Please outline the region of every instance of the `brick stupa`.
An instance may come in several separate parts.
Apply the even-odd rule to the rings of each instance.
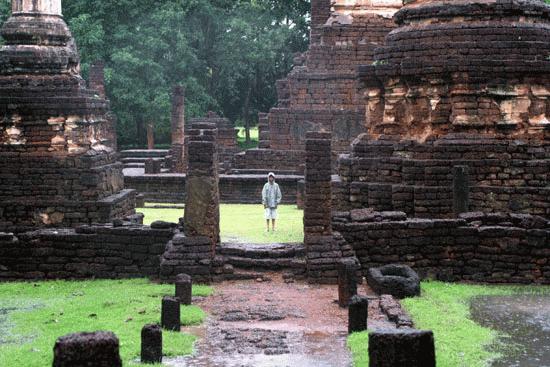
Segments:
[[[335,0],[312,0],[311,42],[308,52],[295,60],[296,66],[287,78],[278,82],[278,106],[270,111],[268,118],[270,137],[269,147],[276,149],[304,150],[306,131],[326,131],[333,132],[333,150],[339,152],[348,151],[350,142],[360,133],[364,131],[365,106],[357,92],[356,77],[356,70],[359,65],[373,60],[374,50],[383,44],[385,36],[395,27],[392,16],[401,6],[401,0]]]
[[[1,34],[6,43],[0,50],[0,230],[43,225],[72,226],[84,223],[104,222],[133,213],[134,207],[133,192],[123,190],[122,165],[117,161],[112,120],[109,110],[109,102],[96,91],[87,89],[79,71],[79,58],[74,40],[62,16],[60,0],[12,0],[12,15],[3,26]]]
[[[492,0],[474,1],[458,0],[450,1],[416,0],[407,2],[406,6],[396,14],[395,21],[400,26],[388,35],[385,45],[376,51],[373,65],[363,69],[368,92],[367,126],[372,135],[395,135],[420,141],[432,136],[439,136],[454,132],[465,132],[495,136],[538,138],[548,137],[550,106],[550,9],[542,0]]]
[[[311,0],[311,28],[310,45],[307,52],[295,56],[293,69],[286,78],[277,82],[278,101],[277,106],[271,109],[268,114],[260,114],[259,128],[260,132],[259,149],[251,149],[236,158],[236,167],[240,169],[262,167],[262,171],[291,172],[303,173],[303,163],[305,159],[305,136],[308,131],[324,131],[332,133],[333,162],[339,153],[348,152],[350,144],[357,135],[365,131],[365,105],[359,92],[356,74],[358,66],[372,61],[375,49],[383,44],[385,36],[396,26],[391,16],[402,6],[401,0]]]
[[[366,133],[359,136],[352,145],[352,153],[340,160],[341,182],[338,193],[344,208],[370,207],[380,210],[398,210],[417,217],[440,218],[454,217],[459,211],[526,213],[550,217],[550,121],[550,6],[539,0],[410,1],[393,16],[399,27],[388,34],[384,45],[376,50],[373,62],[359,69],[366,103]],[[463,192],[463,201],[457,205],[457,192]]]

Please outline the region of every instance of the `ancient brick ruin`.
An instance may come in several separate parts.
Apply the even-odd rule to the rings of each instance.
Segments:
[[[312,45],[305,64],[288,77],[288,115],[301,110],[295,104],[305,87],[348,97],[354,103],[325,103],[325,97],[311,97],[312,109],[336,124],[338,112],[359,129],[348,154],[340,155],[335,176],[334,155],[344,150],[345,141],[333,125],[309,124],[309,117],[295,117],[299,122],[285,138],[276,122],[280,107],[262,117],[261,148],[235,155],[235,130],[227,120],[213,115],[191,121],[185,128],[183,90],[177,86],[173,91],[172,152],[154,150],[126,164],[149,166],[153,173],[125,177],[151,200],[186,200],[185,220],[177,224],[158,222],[145,227],[134,213],[134,192],[122,190],[123,180],[115,149],[113,120],[105,100],[101,63],[92,69],[89,90],[78,74],[78,56],[68,29],[60,16],[59,1],[45,2],[37,8],[30,2],[14,1],[14,14],[1,30],[7,43],[0,52],[0,87],[8,92],[0,94],[0,179],[0,230],[13,233],[0,233],[0,279],[25,279],[146,276],[172,282],[181,272],[200,282],[258,276],[236,273],[234,267],[261,267],[286,271],[315,283],[336,283],[341,259],[360,262],[362,270],[391,263],[405,263],[422,275],[441,279],[509,283],[549,283],[550,275],[548,259],[550,204],[548,182],[550,163],[546,97],[541,85],[548,77],[550,61],[542,55],[550,48],[545,37],[550,8],[541,1],[411,1],[394,15],[399,27],[389,33],[383,46],[382,33],[390,31],[389,17],[397,9],[393,1],[373,1],[352,5],[336,2],[331,14],[325,2],[313,2]],[[286,202],[294,202],[303,173],[304,245],[271,246],[264,250],[219,245],[219,202],[258,202],[268,162],[276,162]],[[487,42],[502,43],[509,52],[496,51],[494,60],[476,56]],[[227,173],[221,174],[229,157],[235,156]],[[356,74],[346,69],[367,62]],[[353,60],[344,68],[343,59]]]
[[[294,62],[295,66],[287,78],[277,83],[278,95],[278,104],[266,115],[260,115],[260,153],[250,149],[242,160],[251,166],[263,156],[273,155],[266,149],[288,152],[291,156],[302,155],[305,148],[305,136],[307,131],[331,131],[333,136],[332,146],[335,161],[336,153],[349,151],[349,145],[357,135],[365,131],[364,125],[365,105],[359,92],[356,74],[357,66],[373,61],[374,49],[383,44],[385,35],[395,27],[392,16],[401,6],[401,0],[342,1],[313,0],[311,5],[312,19],[310,46],[305,54],[296,56]],[[293,171],[300,172],[300,164],[291,159],[278,160],[276,164],[266,159],[263,163],[273,170]]]
[[[239,291],[219,292],[226,309],[214,309],[215,327],[224,345],[249,343],[241,334],[249,333],[254,344],[267,346],[265,354],[289,354],[289,348],[272,348],[270,334],[278,340],[289,339],[282,329],[250,329],[256,318],[273,322],[292,312],[301,335],[305,319],[291,301],[284,312],[265,307],[281,296],[277,282],[266,284],[267,293],[253,294],[268,277],[263,271],[278,271],[285,282],[336,283],[340,280],[340,307],[348,307],[349,332],[373,329],[366,321],[373,309],[385,316],[383,327],[398,328],[370,333],[369,356],[374,365],[436,366],[433,332],[412,330],[413,322],[394,297],[420,294],[419,278],[488,283],[550,284],[550,164],[548,83],[550,72],[550,7],[539,0],[406,1],[403,9],[395,0],[312,0],[312,41],[308,54],[297,57],[297,67],[279,86],[279,106],[260,118],[260,148],[238,153],[233,124],[214,114],[185,123],[184,90],[176,85],[173,91],[171,150],[127,151],[126,168],[146,171],[125,176],[127,186],[138,189],[149,201],[185,201],[185,215],[178,223],[156,222],[144,227],[142,214],[134,214],[134,191],[123,189],[122,164],[117,161],[115,124],[106,99],[102,62],[92,65],[88,89],[78,73],[78,55],[69,31],[62,18],[60,1],[12,0],[14,13],[1,30],[6,42],[0,55],[0,280],[127,278],[146,277],[164,282],[180,282],[175,298],[167,295],[162,301],[161,325],[180,332],[180,303],[192,304],[191,283],[254,279]],[[304,209],[304,244],[220,244],[220,202],[258,202],[267,170],[275,170],[287,204],[299,200]],[[111,333],[84,333],[59,338],[54,349],[54,365],[71,365],[75,360],[120,365],[119,340]],[[162,360],[162,339],[159,325],[147,325],[142,331],[142,362]],[[315,316],[322,316],[323,334],[332,327],[317,306],[334,301],[309,296],[320,287],[300,287],[298,294],[284,300],[316,301]],[[387,292],[387,279],[395,289],[392,296],[357,296],[357,275],[366,275],[371,289],[378,293]],[[219,321],[240,321],[246,328],[238,333]],[[402,288],[395,287],[394,276],[407,276]],[[254,305],[242,311],[234,306],[247,302]],[[207,348],[207,353],[216,354],[223,349]]]
[[[466,133],[539,140],[548,135],[549,90],[547,86],[549,75],[548,8],[543,1],[495,1],[487,2],[465,1],[418,1],[412,1],[394,17],[400,27],[387,36],[385,46],[376,50],[373,64],[362,68],[365,84],[368,109],[367,120],[368,131],[372,136],[391,135],[422,142],[431,137],[455,133]]]
[[[186,233],[190,235],[209,237],[213,249],[219,242],[219,179],[217,166],[218,162],[217,146],[216,141],[218,132],[215,125],[204,123],[195,123],[189,133],[189,143],[188,148],[189,156],[194,159],[189,160],[186,188],[187,195],[184,222]]]
[[[109,110],[109,103],[99,92],[87,88],[79,73],[79,59],[72,36],[61,16],[61,1],[38,2],[13,0],[13,14],[3,26],[1,33],[6,43],[0,50],[0,159],[0,229],[54,225],[72,226],[83,223],[104,222],[133,213],[133,193],[124,189],[121,163],[117,162],[116,141],[112,140],[113,120]]]
[[[189,120],[189,126],[192,126],[196,124],[212,124],[217,129],[216,142],[218,153],[219,170],[222,174],[231,168],[235,154],[239,152],[237,144],[237,137],[238,129],[235,128],[233,124],[229,119],[220,117],[220,116],[213,112],[208,112],[206,116],[202,118],[194,118]]]
[[[545,84],[550,74],[548,33],[549,7],[542,1],[506,1],[476,2],[412,1],[394,16],[400,27],[388,35],[385,46],[376,49],[374,63],[361,67],[360,77],[364,84],[364,93],[368,110],[366,124],[369,133],[359,136],[353,144],[351,154],[341,159],[339,189],[341,209],[371,207],[377,210],[399,210],[416,217],[442,218],[454,216],[453,167],[467,167],[469,202],[462,210],[492,212],[519,212],[550,217],[550,192],[548,186],[550,163],[549,125],[547,119],[549,104]]]
[[[542,1],[410,1],[393,17],[399,26],[386,37],[385,45],[375,51],[374,62],[358,69],[366,105],[366,133],[359,135],[352,145],[350,154],[339,157],[339,177],[333,181],[333,206],[341,212],[335,214],[333,225],[354,249],[364,270],[389,263],[403,263],[411,266],[422,275],[447,280],[468,280],[505,283],[548,283],[550,274],[547,257],[550,240],[550,192],[548,186],[550,170],[550,151],[546,84],[550,70],[548,31],[550,7]]]
[[[210,113],[205,117],[188,121],[188,127],[195,122],[215,123],[218,128],[220,172],[220,194],[223,202],[243,201],[249,203],[257,202],[257,188],[268,171],[275,171],[289,192],[283,196],[287,202],[295,202],[297,181],[303,178],[305,163],[305,135],[307,131],[331,131],[333,138],[332,142],[334,171],[337,154],[349,151],[349,145],[357,135],[366,130],[364,126],[365,106],[356,75],[358,66],[373,60],[374,50],[381,45],[386,34],[395,27],[392,16],[401,6],[401,0],[345,1],[314,0],[311,4],[312,23],[310,48],[308,52],[295,58],[295,68],[286,79],[278,82],[279,104],[267,114],[259,114],[259,148],[241,151],[237,146],[234,129],[230,121]],[[170,152],[122,151],[126,168],[142,168],[146,155],[149,159],[160,160],[160,166],[155,170],[148,171],[146,176],[132,173],[127,175],[126,186],[146,195],[147,200],[162,201],[183,200],[185,196],[184,188],[185,160],[176,169],[175,158],[185,156],[184,129],[176,127],[183,125],[183,99],[174,91],[172,109],[172,146]]]
[[[429,278],[447,281],[472,281],[494,283],[533,283],[550,284],[550,266],[548,262],[550,238],[550,228],[546,219],[528,215],[493,213],[466,213],[455,219],[411,219],[401,212],[375,212],[365,209],[357,209],[350,212],[340,212],[334,218],[334,227],[354,249],[365,273],[369,268],[394,263],[406,264],[414,268],[422,278]]]
[[[338,278],[338,268],[341,258],[354,258],[355,254],[338,232],[333,234],[332,221],[332,213],[331,168],[332,138],[331,133],[323,132],[307,132],[306,137],[306,158],[304,224],[304,241],[306,253],[306,268],[308,280],[313,283],[336,283]]]

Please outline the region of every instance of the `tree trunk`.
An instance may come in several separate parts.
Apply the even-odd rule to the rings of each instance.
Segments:
[[[137,148],[141,148],[146,145],[145,144],[146,139],[145,134],[145,125],[142,117],[138,116],[135,121],[136,125],[136,144]]]

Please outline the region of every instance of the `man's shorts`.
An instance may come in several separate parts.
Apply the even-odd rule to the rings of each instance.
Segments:
[[[277,209],[275,208],[266,208],[265,211],[265,219],[268,220],[273,220],[277,219]]]

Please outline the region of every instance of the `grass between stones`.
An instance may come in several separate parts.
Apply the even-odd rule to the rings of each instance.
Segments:
[[[479,367],[488,366],[498,355],[488,350],[489,346],[496,341],[497,335],[496,331],[480,326],[470,319],[470,300],[477,296],[502,296],[518,294],[550,294],[550,287],[544,286],[495,286],[485,285],[453,284],[438,282],[422,282],[422,296],[403,300],[402,304],[412,317],[417,329],[430,330],[434,331],[437,363],[437,367]],[[354,359],[355,367],[368,367],[368,332],[352,334],[348,339],[348,346],[352,352]]]
[[[0,320],[0,366],[44,366],[52,364],[54,343],[58,337],[75,332],[108,330],[115,333],[120,341],[120,352],[124,365],[136,365],[139,359],[141,340],[141,328],[146,324],[160,322],[161,298],[165,295],[173,295],[174,285],[159,285],[144,279],[129,280],[61,281],[25,283],[0,283],[0,316],[3,309],[9,311]],[[164,354],[168,356],[178,356],[192,353],[195,337],[188,334],[163,331],[163,344]],[[183,325],[201,324],[206,315],[198,306],[182,306],[181,317]],[[193,295],[198,296],[209,296],[214,290],[209,286],[193,286]]]
[[[238,204],[220,204],[220,228],[222,241],[227,242],[239,242],[265,244],[266,243],[284,243],[303,242],[303,211],[299,209],[294,205],[280,205],[278,211],[279,219],[277,222],[277,231],[266,233],[265,228],[264,210],[262,205]],[[145,215],[144,223],[148,225],[154,221],[159,220],[177,223],[180,217],[183,217],[183,209],[161,209],[141,208],[136,210]]]
[[[239,131],[237,137],[237,142],[240,148],[243,149],[248,149],[257,148],[259,143],[259,130],[257,126],[255,127],[251,127],[250,130],[250,140],[247,144],[246,139],[246,135],[245,128],[240,126]]]

